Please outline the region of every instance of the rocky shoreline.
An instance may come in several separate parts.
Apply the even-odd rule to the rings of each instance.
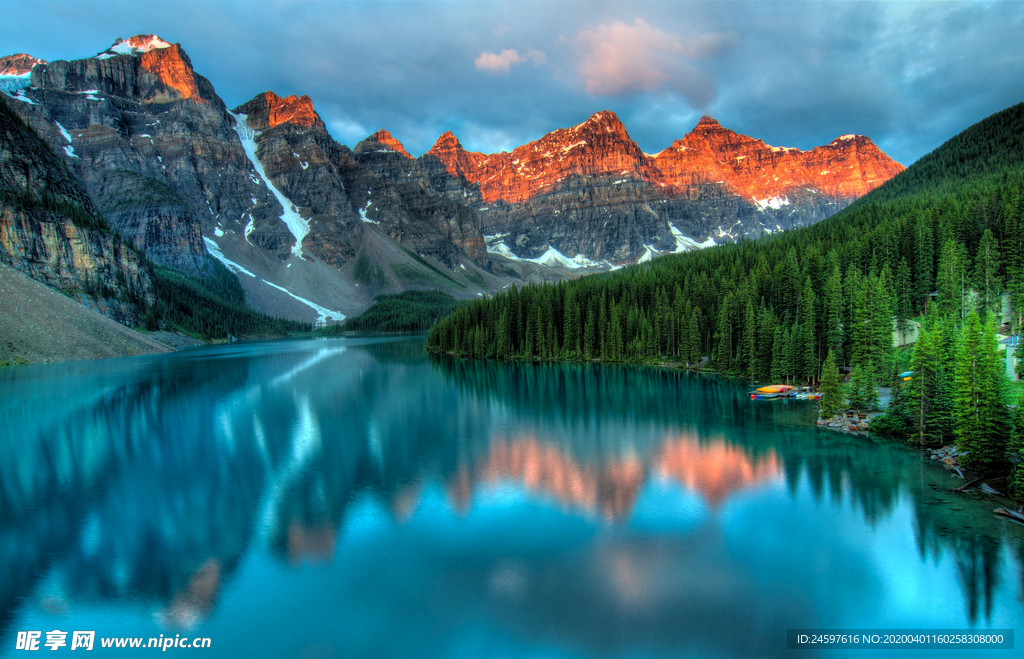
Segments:
[[[845,414],[837,414],[827,419],[818,419],[817,426],[841,431],[850,432],[867,432],[870,428],[870,417],[865,414],[859,414],[855,417],[851,417]]]

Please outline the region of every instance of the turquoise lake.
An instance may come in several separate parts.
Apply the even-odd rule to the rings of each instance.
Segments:
[[[991,514],[1004,503],[977,493],[956,496],[946,490],[963,482],[918,452],[890,442],[814,428],[815,404],[801,401],[750,401],[744,383],[688,373],[628,366],[473,363],[428,358],[421,338],[282,341],[206,347],[161,356],[4,368],[0,377],[0,656],[19,656],[17,632],[95,630],[96,646],[87,656],[146,656],[158,650],[101,649],[100,637],[207,637],[210,649],[169,648],[166,656],[343,658],[640,657],[1013,656],[1017,651],[848,651],[786,650],[789,628],[1024,630],[1024,528]]]

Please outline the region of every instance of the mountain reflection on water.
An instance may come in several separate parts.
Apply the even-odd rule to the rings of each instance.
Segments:
[[[221,656],[462,656],[486,654],[782,656],[788,627],[1011,627],[1024,620],[1024,529],[991,516],[992,501],[948,494],[949,474],[900,446],[806,427],[814,408],[794,401],[750,402],[740,385],[715,378],[631,367],[481,363],[426,359],[420,341],[334,340],[220,346],[156,357],[3,369],[0,384],[0,655],[12,649],[14,633],[26,629],[97,629],[97,634],[150,636],[186,631],[218,641]]]

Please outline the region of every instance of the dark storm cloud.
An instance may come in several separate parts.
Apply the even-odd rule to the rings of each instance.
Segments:
[[[705,112],[729,127],[774,144],[810,148],[845,133],[868,134],[895,159],[908,164],[973,122],[1021,100],[1024,83],[1024,51],[1016,44],[1024,30],[1024,5],[1017,3],[874,4],[870,3],[515,3],[155,2],[149,3],[7,2],[0,31],[0,51],[30,53],[50,60],[84,57],[105,49],[116,37],[151,32],[184,45],[198,71],[210,79],[231,108],[264,91],[309,95],[336,138],[351,145],[375,130],[386,127],[415,154],[424,152],[443,130],[453,130],[467,148],[488,151],[510,148],[551,130],[581,122],[597,110],[614,110],[644,150],[656,153],[687,132]]]

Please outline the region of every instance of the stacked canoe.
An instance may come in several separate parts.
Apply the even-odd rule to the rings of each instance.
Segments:
[[[817,400],[821,398],[821,393],[811,391],[806,387],[799,390],[792,386],[788,385],[776,384],[759,388],[749,393],[751,400],[756,400],[786,397],[793,397],[799,400]]]
[[[751,400],[769,399],[789,395],[789,393],[793,388],[792,386],[779,384],[761,387],[750,393]]]

